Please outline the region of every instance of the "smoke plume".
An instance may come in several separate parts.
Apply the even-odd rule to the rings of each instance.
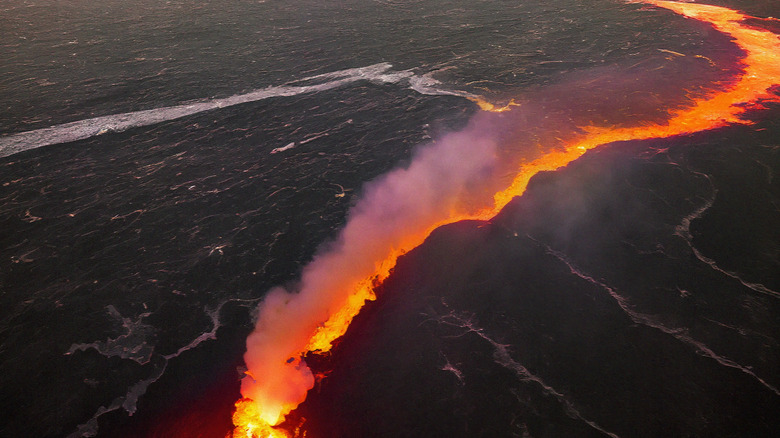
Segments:
[[[347,223],[335,241],[325,246],[303,270],[299,284],[292,291],[279,287],[270,291],[259,311],[256,328],[247,341],[246,364],[252,375],[242,381],[242,395],[255,400],[264,400],[261,408],[266,421],[274,425],[284,413],[305,399],[306,392],[314,385],[314,378],[300,358],[319,326],[345,305],[346,298],[363,280],[373,277],[392,251],[402,251],[442,220],[453,215],[464,216],[476,213],[475,206],[490,205],[494,191],[490,191],[497,167],[497,143],[473,127],[460,133],[451,134],[419,150],[408,167],[396,169],[366,186],[363,195],[350,212]],[[279,400],[268,400],[267,394],[280,394]]]
[[[491,217],[513,197],[522,193],[531,175],[566,165],[593,147],[610,142],[677,135],[737,123],[747,104],[762,99],[778,99],[770,91],[780,79],[780,42],[775,34],[740,25],[745,16],[727,9],[695,4],[650,0],[644,1],[710,24],[728,40],[735,39],[734,51],[688,54],[659,50],[657,56],[629,66],[616,66],[575,73],[559,84],[528,92],[507,113],[478,112],[464,129],[419,148],[408,167],[399,168],[368,184],[336,239],[322,248],[304,270],[296,287],[271,289],[258,311],[256,328],[247,340],[246,364],[248,371],[241,388],[252,417],[264,423],[258,426],[252,419],[233,420],[249,436],[254,436],[256,427],[264,427],[264,436],[281,436],[268,426],[277,425],[287,413],[303,401],[316,380],[302,358],[309,351],[328,351],[331,342],[342,335],[365,300],[373,299],[372,282],[384,280],[398,256],[420,244],[436,226],[464,219]],[[711,87],[701,87],[704,77]]]

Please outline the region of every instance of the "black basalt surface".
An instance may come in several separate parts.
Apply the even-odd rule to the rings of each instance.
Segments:
[[[780,301],[777,293],[778,269],[778,156],[776,123],[760,122],[755,128],[736,127],[671,139],[615,144],[597,149],[558,172],[536,175],[526,193],[490,222],[463,222],[440,228],[421,246],[400,259],[394,272],[381,288],[378,301],[368,304],[329,357],[309,359],[316,369],[327,373],[295,413],[309,437],[415,436],[652,437],[665,436],[769,436],[780,424],[776,409],[780,400]]]

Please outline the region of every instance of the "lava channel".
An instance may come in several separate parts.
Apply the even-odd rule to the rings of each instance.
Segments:
[[[242,398],[235,405],[233,438],[282,438],[299,435],[292,427],[277,427],[289,412],[303,402],[316,380],[304,359],[307,354],[328,352],[334,340],[342,336],[365,302],[375,299],[374,287],[388,277],[398,257],[419,245],[436,227],[463,220],[486,220],[492,218],[513,198],[523,193],[530,178],[538,172],[554,170],[566,165],[597,146],[620,141],[662,138],[750,122],[740,117],[749,109],[760,108],[762,102],[779,100],[773,89],[780,80],[780,42],[776,34],[745,24],[750,17],[730,9],[708,5],[657,0],[647,0],[642,2],[706,23],[731,38],[744,53],[739,74],[725,88],[694,99],[686,107],[670,110],[666,121],[608,127],[593,125],[578,126],[576,132],[539,156],[518,161],[509,178],[500,178],[504,185],[487,196],[482,193],[496,184],[480,185],[479,179],[491,179],[490,172],[502,168],[495,163],[496,145],[472,133],[451,136],[448,153],[468,155],[467,163],[421,151],[407,168],[396,170],[370,185],[361,201],[351,210],[348,220],[338,239],[319,253],[303,271],[299,287],[293,291],[277,288],[270,291],[259,309],[257,325],[247,340],[246,362],[248,370],[242,382]],[[427,177],[420,177],[426,164],[439,165],[435,178],[447,180],[449,198],[426,192]],[[478,102],[483,110],[520,111],[513,106],[500,108]],[[405,198],[419,196],[431,205],[410,204]],[[470,155],[476,150],[484,150],[484,157],[473,159]],[[465,174],[465,178],[448,180],[455,171]],[[399,204],[386,203],[388,199]]]

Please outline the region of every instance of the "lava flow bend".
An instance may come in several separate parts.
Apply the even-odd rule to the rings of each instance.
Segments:
[[[686,17],[708,23],[722,33],[728,35],[743,52],[740,74],[723,90],[714,90],[683,108],[671,111],[666,122],[644,123],[626,127],[580,126],[577,133],[544,153],[529,159],[521,159],[508,178],[495,176],[497,141],[479,130],[455,133],[418,152],[408,167],[395,170],[367,185],[360,200],[350,211],[346,225],[334,242],[322,248],[311,263],[304,268],[298,286],[290,291],[280,288],[270,290],[258,310],[256,327],[247,340],[247,351],[244,358],[248,369],[241,388],[243,398],[236,403],[233,437],[252,438],[289,437],[291,432],[276,426],[305,399],[316,380],[303,359],[308,352],[328,352],[333,341],[343,335],[365,301],[375,299],[374,286],[386,279],[399,256],[421,244],[434,229],[442,225],[468,219],[490,220],[514,197],[523,193],[530,178],[538,172],[554,170],[574,160],[593,147],[617,141],[660,138],[706,130],[737,123],[750,123],[740,118],[748,106],[760,107],[761,101],[778,101],[772,89],[780,80],[780,42],[775,34],[745,24],[746,15],[723,7],[658,0],[648,0],[644,3],[667,9]],[[503,181],[503,185],[486,196],[483,192],[497,185],[482,185],[483,180]],[[492,109],[491,105],[480,105],[484,109]]]

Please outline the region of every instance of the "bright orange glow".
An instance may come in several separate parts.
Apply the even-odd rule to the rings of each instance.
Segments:
[[[620,128],[589,126],[581,128],[587,134],[565,145],[565,149],[553,152],[524,165],[509,188],[495,195],[496,206],[500,209],[514,197],[522,193],[531,177],[537,172],[554,170],[567,164],[591,149],[604,144],[620,141],[661,138],[707,130],[737,123],[749,123],[739,117],[745,112],[745,105],[761,101],[778,101],[778,96],[770,92],[780,79],[780,41],[776,35],[767,31],[746,27],[739,23],[748,16],[732,10],[715,6],[658,0],[648,0],[644,2],[668,9],[685,16],[710,23],[718,30],[733,37],[735,41],[746,53],[743,63],[745,68],[743,74],[731,89],[723,91],[709,98],[696,101],[693,106],[673,112],[667,123]]]
[[[476,104],[481,110],[491,112],[500,113],[510,111],[512,106],[520,106],[512,100],[504,106],[497,106],[493,103],[487,101],[481,98],[473,97],[468,98]]]
[[[233,433],[233,438],[284,438],[288,436],[285,432],[271,427],[268,422],[261,419],[256,403],[249,399],[243,398],[236,402],[235,409],[233,416],[233,422],[236,427]]]
[[[757,104],[762,100],[779,100],[770,90],[780,81],[780,41],[774,33],[742,25],[745,15],[725,8],[706,5],[657,0],[646,0],[645,3],[668,9],[683,16],[710,23],[718,30],[733,37],[735,42],[745,53],[742,75],[727,89],[696,100],[689,107],[673,111],[666,122],[614,128],[595,126],[581,127],[579,137],[563,142],[562,146],[536,159],[522,163],[511,185],[493,197],[493,204],[476,208],[452,207],[451,211],[442,211],[428,218],[426,224],[416,223],[401,240],[388,240],[386,248],[371,248],[371,254],[382,254],[375,260],[367,260],[354,273],[322,286],[326,290],[338,290],[340,303],[329,306],[329,313],[318,322],[301,321],[301,330],[287,337],[291,345],[280,346],[274,357],[267,360],[273,363],[259,371],[248,362],[249,375],[257,384],[242,392],[245,397],[236,403],[233,438],[281,438],[289,436],[285,431],[271,427],[279,424],[287,414],[305,399],[305,391],[314,386],[314,378],[301,358],[308,352],[328,352],[335,340],[343,335],[366,301],[375,300],[374,287],[388,277],[399,256],[420,245],[433,230],[443,225],[469,219],[485,220],[493,218],[512,198],[523,194],[531,177],[541,171],[551,171],[566,165],[597,146],[618,141],[668,137],[721,127],[731,124],[748,122],[740,118],[748,105]],[[269,308],[269,320],[273,321],[275,305],[280,308],[289,304],[290,299],[283,294],[269,294],[264,305]],[[514,101],[500,108],[482,100],[475,100],[482,110],[495,112],[510,111]],[[299,391],[286,391],[289,386],[304,387],[303,400]],[[258,343],[271,342],[262,337]]]

